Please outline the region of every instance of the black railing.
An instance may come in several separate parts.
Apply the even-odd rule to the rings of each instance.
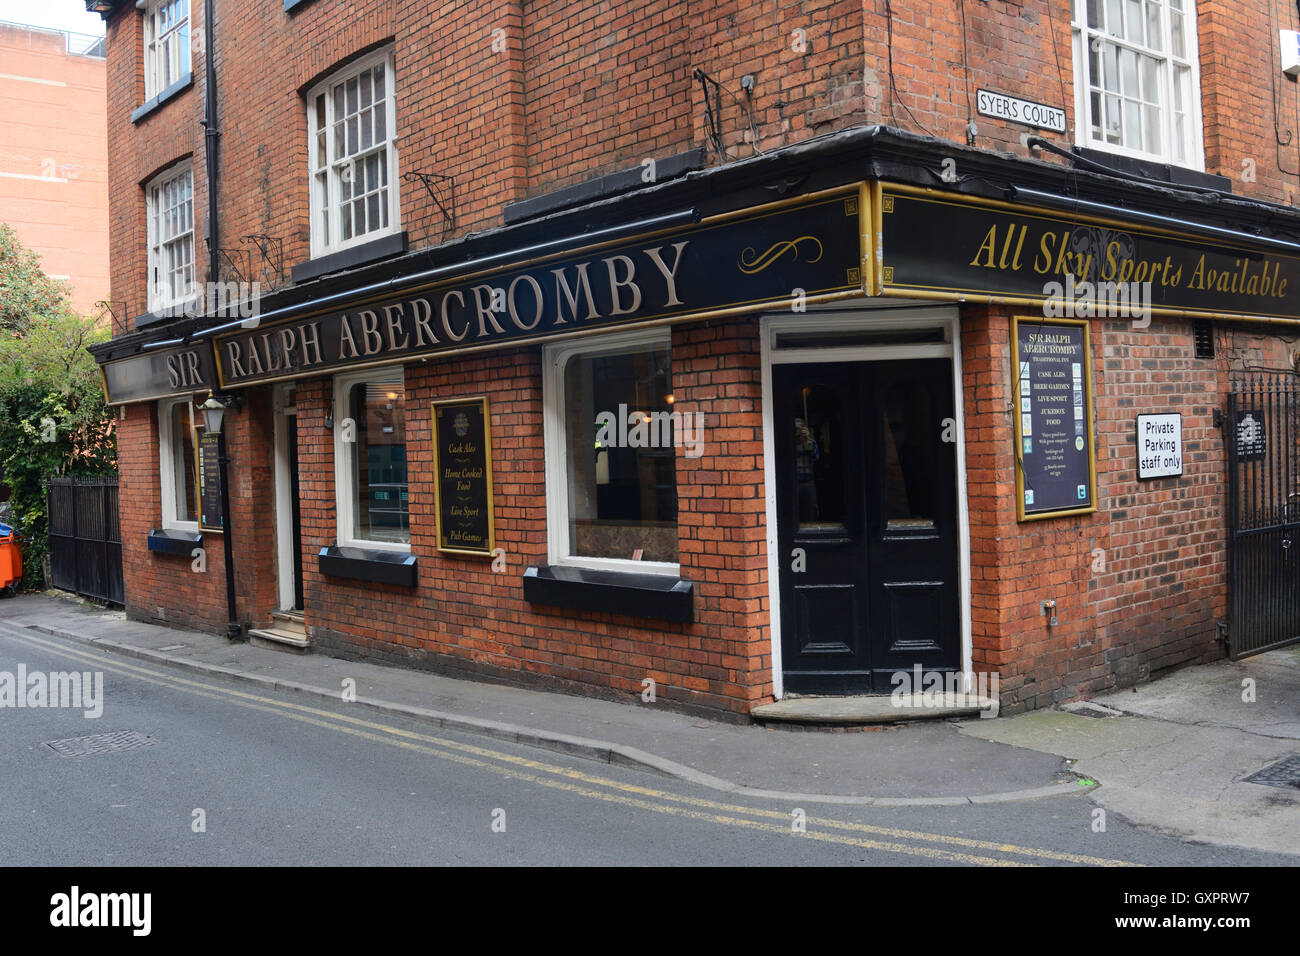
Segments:
[[[83,596],[118,604],[124,604],[124,591],[118,503],[118,480],[116,476],[95,478],[58,477],[50,479],[47,489],[51,583],[54,587],[74,592]]]
[[[1252,371],[1233,375],[1225,430],[1228,448],[1229,606],[1229,653],[1235,659],[1300,640],[1300,378],[1293,372]]]

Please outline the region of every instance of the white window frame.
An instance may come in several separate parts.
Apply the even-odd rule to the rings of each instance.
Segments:
[[[147,306],[150,312],[160,313],[176,309],[193,301],[197,282],[197,263],[195,259],[195,195],[192,163],[188,160],[171,167],[151,180],[145,187],[146,202],[147,264]],[[187,229],[164,241],[160,235],[159,214],[165,188],[180,177],[189,177],[189,221]],[[158,272],[164,268],[165,251],[176,244],[184,244],[188,246],[191,275],[190,287],[177,296],[171,292],[170,276],[166,281],[159,281]]]
[[[655,562],[573,555],[569,549],[568,453],[564,377],[567,364],[573,357],[622,352],[642,345],[671,349],[671,331],[665,327],[603,336],[544,346],[543,354],[544,453],[546,484],[548,559],[551,564],[607,571],[663,574],[677,576],[680,572],[680,563]],[[678,534],[680,543],[680,515],[679,511]]]
[[[191,9],[190,0],[148,0],[144,9],[144,73],[146,102],[192,74]],[[163,14],[171,8],[182,10],[184,14],[160,29],[159,22]]]
[[[158,427],[161,494],[161,521],[164,529],[185,531],[195,533],[199,532],[199,522],[178,519],[178,505],[176,493],[175,448],[177,437],[172,432],[171,411],[177,405],[187,404],[191,405],[191,422],[197,421],[193,395],[179,398],[161,400],[158,404]],[[195,494],[197,499],[198,492],[196,475],[195,482]],[[197,444],[194,452],[197,456]]]
[[[1151,162],[1173,165],[1197,171],[1205,171],[1205,157],[1199,67],[1199,41],[1196,19],[1196,0],[1184,0],[1185,57],[1175,58],[1173,50],[1169,0],[1159,0],[1163,52],[1140,46],[1087,26],[1086,0],[1073,0],[1071,18],[1075,103],[1075,143],[1079,146]],[[1090,87],[1088,77],[1088,46],[1093,35],[1116,45],[1161,57],[1159,105],[1163,116],[1161,153],[1155,153],[1093,137],[1092,132]],[[1174,61],[1189,68],[1189,101],[1186,105],[1187,125],[1186,159],[1180,161],[1175,155],[1174,89]]]
[[[354,478],[350,459],[356,443],[344,441],[344,421],[350,417],[348,394],[353,386],[389,377],[395,371],[403,377],[403,415],[407,414],[406,399],[405,366],[396,365],[334,375],[334,450],[337,546],[342,547],[410,553],[412,543],[392,542],[354,537],[352,533],[356,518]],[[408,489],[411,474],[408,443]],[[405,422],[409,426],[409,415]]]
[[[349,64],[312,88],[306,98],[308,141],[308,187],[310,218],[311,254],[313,258],[361,245],[401,231],[395,96],[396,79],[394,50],[391,46]],[[339,222],[342,176],[355,175],[356,159],[334,160],[335,115],[332,88],[362,74],[380,64],[385,66],[385,108],[388,196],[388,225],[342,241]],[[324,94],[326,122],[323,128],[318,126],[315,104],[317,97]],[[324,135],[327,165],[323,169],[318,162],[318,136]],[[378,150],[380,144],[376,141],[355,157]],[[322,214],[322,201],[326,211]],[[323,174],[324,184],[319,181]]]

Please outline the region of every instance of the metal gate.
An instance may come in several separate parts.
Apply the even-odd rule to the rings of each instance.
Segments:
[[[58,477],[50,479],[47,490],[51,584],[55,587],[116,604],[124,603],[122,556],[118,506],[118,480],[116,476],[103,478]]]
[[[1235,660],[1300,640],[1300,380],[1295,372],[1255,371],[1232,373],[1225,432],[1228,446],[1229,622],[1228,651]]]

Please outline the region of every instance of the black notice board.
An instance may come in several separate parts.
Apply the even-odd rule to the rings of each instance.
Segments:
[[[199,523],[200,531],[224,533],[224,518],[221,489],[219,460],[222,449],[221,433],[211,433],[200,427],[195,427],[195,437]]]
[[[1095,511],[1095,459],[1093,446],[1091,357],[1088,321],[1023,317],[1012,319],[1014,413],[1016,441],[1018,521]]]
[[[433,402],[433,435],[437,520],[438,550],[446,552],[490,556],[495,548],[494,506],[492,484],[490,419],[488,398],[478,397]]]

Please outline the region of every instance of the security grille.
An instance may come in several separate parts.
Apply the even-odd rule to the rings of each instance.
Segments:
[[[1229,611],[1229,654],[1236,659],[1300,641],[1300,380],[1294,372],[1256,370],[1233,375],[1225,431],[1228,449]]]

